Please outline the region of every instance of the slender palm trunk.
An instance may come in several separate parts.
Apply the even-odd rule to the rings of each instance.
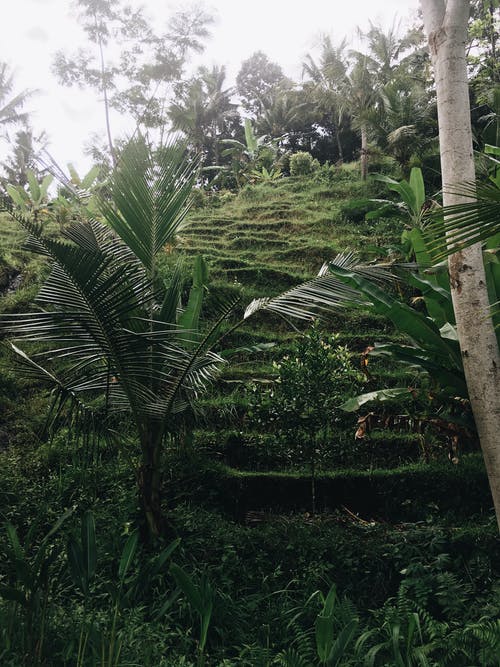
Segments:
[[[339,164],[343,164],[344,160],[342,142],[341,143],[340,132],[340,127],[336,125],[336,139],[338,154],[338,162]]]
[[[108,88],[106,80],[106,73],[104,57],[104,51],[102,39],[97,20],[97,16],[94,12],[94,18],[96,30],[98,37],[98,45],[100,57],[101,76],[102,88],[104,100],[106,131],[107,134],[108,144],[113,166],[115,169],[117,165],[116,155],[112,139],[110,120],[110,114],[108,92]]]
[[[164,521],[161,506],[161,458],[163,438],[163,431],[160,425],[146,421],[140,427],[140,439],[142,455],[141,465],[138,472],[139,499],[143,517],[149,536],[154,538],[161,534]]]
[[[368,170],[368,145],[367,128],[365,123],[363,123],[360,128],[361,134],[361,149],[360,158],[361,174],[361,178],[363,181],[367,180]]]
[[[500,529],[500,440],[498,426],[500,422],[500,355],[492,320],[488,315],[489,303],[481,245],[477,245],[452,255],[449,260],[450,283],[460,345],[469,395],[482,449],[498,522]],[[435,71],[444,205],[451,205],[471,200],[458,194],[465,184],[475,181],[465,49],[470,2],[466,0],[421,0],[432,60]]]

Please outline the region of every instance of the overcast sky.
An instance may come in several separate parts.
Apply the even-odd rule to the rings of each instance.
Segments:
[[[396,17],[405,25],[416,12],[419,0],[298,0],[294,2],[289,0],[207,0],[203,4],[217,18],[202,59],[205,64],[224,64],[228,72],[228,83],[232,83],[242,61],[258,50],[262,50],[274,61],[279,63],[288,75],[300,76],[300,65],[305,54],[313,51],[322,33],[330,33],[337,44],[345,36],[354,37],[356,25],[365,29],[371,20],[387,28],[392,25]],[[4,0],[2,10],[2,38],[0,42],[0,61],[8,61],[14,68],[17,89],[38,89],[40,93],[29,102],[34,130],[46,130],[50,139],[50,151],[61,165],[71,160],[82,168],[89,163],[83,156],[83,146],[93,131],[103,132],[103,113],[93,91],[82,92],[60,86],[51,72],[51,66],[55,52],[60,49],[70,51],[85,45],[83,33],[76,23],[75,3],[71,0]],[[160,26],[180,4],[167,0],[130,0],[130,4],[144,7]],[[120,120],[114,118],[115,128],[120,127]],[[0,153],[5,156],[5,146],[0,146]]]

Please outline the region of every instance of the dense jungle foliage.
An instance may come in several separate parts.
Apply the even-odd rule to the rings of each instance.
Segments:
[[[435,93],[419,18],[404,36],[371,23],[356,52],[324,35],[319,49],[304,57],[302,80],[293,81],[261,51],[242,62],[234,88],[226,87],[224,67],[202,67],[187,76],[190,58],[203,50],[213,18],[200,7],[175,13],[165,32],[120,0],[77,0],[78,19],[88,41],[87,51],[57,54],[53,67],[62,85],[87,87],[103,98],[108,140],[90,147],[95,166],[84,175],[58,167],[45,149],[46,137],[31,130],[25,108],[33,92],[17,93],[9,66],[0,63],[0,128],[16,129],[1,180],[0,249],[0,666],[5,667],[273,667],[498,667],[500,663],[500,544],[493,506],[468,395],[444,256]],[[483,243],[493,322],[499,325],[498,203],[500,199],[500,71],[497,57],[498,1],[471,2],[469,67],[478,188],[486,224],[478,228],[477,209],[463,208],[461,223]],[[138,123],[131,141],[114,137],[108,114],[113,108]],[[182,139],[165,138],[174,129]]]

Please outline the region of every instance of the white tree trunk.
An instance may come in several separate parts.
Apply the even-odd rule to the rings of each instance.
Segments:
[[[500,393],[499,378],[500,356],[492,320],[488,315],[489,305],[481,246],[477,245],[449,257],[451,290],[468,390],[480,440],[495,508],[497,520],[500,530]],[[444,206],[471,200],[458,195],[464,184],[475,181],[466,62],[467,25],[470,7],[470,0],[421,0],[426,32],[435,73]]]

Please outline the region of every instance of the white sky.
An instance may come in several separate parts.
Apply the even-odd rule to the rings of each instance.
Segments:
[[[218,18],[202,59],[205,64],[225,64],[228,72],[228,85],[233,83],[242,61],[258,50],[264,51],[271,60],[279,63],[288,74],[295,78],[300,77],[300,66],[305,54],[314,50],[322,33],[331,33],[334,43],[339,43],[343,37],[353,38],[356,26],[366,29],[370,20],[390,28],[396,16],[405,25],[418,9],[418,0],[249,0],[207,0],[202,4]],[[83,33],[76,23],[76,12],[73,0],[2,0],[2,38],[0,42],[0,61],[8,61],[14,69],[17,90],[28,88],[37,89],[41,92],[29,102],[28,110],[32,112],[32,124],[36,132],[45,129],[50,139],[49,149],[59,163],[73,162],[82,169],[90,165],[83,155],[83,145],[93,131],[104,132],[103,113],[95,92],[60,87],[51,71],[54,53],[61,48],[70,52],[85,44]],[[145,6],[149,15],[161,25],[180,3],[167,0],[129,0],[131,5]],[[115,134],[125,126],[123,120],[114,117]],[[5,156],[4,144],[0,153]]]

